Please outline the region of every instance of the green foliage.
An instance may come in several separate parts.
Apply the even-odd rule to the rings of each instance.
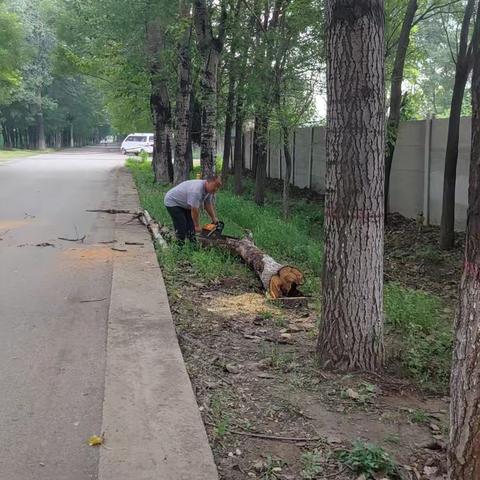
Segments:
[[[377,478],[376,474],[380,473],[388,475],[392,478],[400,478],[397,466],[389,454],[380,447],[367,443],[357,441],[351,450],[346,450],[339,453],[339,460],[353,470],[356,474],[364,474],[369,479]]]
[[[0,105],[8,100],[8,96],[12,88],[17,87],[21,81],[20,69],[24,55],[24,47],[23,30],[17,15],[7,10],[4,2],[0,0]]]
[[[434,389],[445,389],[448,384],[451,362],[452,336],[452,328],[450,320],[450,311],[445,312],[441,300],[436,296],[416,290],[407,289],[395,283],[385,284],[385,308],[387,319],[387,324],[394,335],[399,337],[398,357],[406,372],[416,380],[428,387]]]
[[[302,454],[301,458],[302,468],[302,478],[305,480],[313,480],[323,471],[322,464],[322,459],[320,454],[316,451],[309,451]]]

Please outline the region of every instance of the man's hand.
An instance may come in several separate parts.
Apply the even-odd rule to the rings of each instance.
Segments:
[[[202,230],[201,226],[199,225],[195,225],[195,231],[196,233],[200,233]]]

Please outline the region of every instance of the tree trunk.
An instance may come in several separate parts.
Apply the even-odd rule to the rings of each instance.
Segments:
[[[464,270],[460,287],[460,299],[455,320],[455,341],[450,388],[451,395],[450,412],[450,445],[448,457],[450,480],[471,480],[480,478],[480,384],[478,380],[480,376],[480,210],[480,48],[475,45],[475,62],[472,81],[472,140],[469,185],[469,203],[467,225]],[[480,12],[477,12],[477,23],[480,17]]]
[[[268,127],[269,122],[267,114],[258,117],[257,158],[258,158],[257,162],[255,180],[255,191],[254,200],[257,205],[263,206],[265,201],[266,170],[267,164]]]
[[[240,95],[237,99],[236,114],[235,134],[234,157],[234,175],[235,195],[241,195],[243,192],[242,177],[243,179],[243,151],[242,147],[243,133],[243,100]]]
[[[37,139],[37,148],[40,150],[46,150],[45,129],[43,113],[39,112],[36,116]]]
[[[409,0],[402,26],[398,42],[391,80],[390,102],[389,115],[387,123],[387,150],[385,164],[385,207],[384,205],[385,216],[388,212],[388,202],[390,178],[393,159],[397,138],[400,119],[402,100],[402,84],[404,76],[404,71],[405,61],[410,39],[410,34],[418,7],[418,0]]]
[[[443,193],[441,224],[440,229],[440,247],[445,250],[453,248],[455,236],[455,204],[456,176],[458,152],[459,133],[462,107],[465,87],[467,82],[471,67],[471,61],[469,51],[473,42],[468,47],[468,38],[470,25],[474,10],[476,0],[469,0],[467,4],[463,21],[460,39],[459,52],[457,58],[454,87],[451,104],[445,159]],[[473,38],[478,35],[478,22],[476,22]]]
[[[228,237],[217,239],[199,239],[205,245],[215,245],[227,249],[230,253],[240,256],[246,264],[252,268],[261,280],[264,288],[271,298],[276,298],[299,296],[297,287],[303,284],[304,278],[303,273],[295,267],[284,265],[279,263],[259,249],[250,238],[237,239]]]
[[[226,14],[224,8],[224,3],[222,3],[222,16],[219,27],[220,31],[218,37],[214,37],[206,0],[194,0],[194,16],[198,45],[204,64],[201,80],[202,100],[202,121],[201,144],[201,165],[202,177],[205,178],[215,174],[216,138],[217,104],[217,77],[220,58],[223,47],[223,42]]]
[[[176,133],[175,152],[174,175],[173,183],[176,185],[188,179],[190,170],[189,159],[190,114],[191,78],[191,65],[190,48],[192,29],[190,25],[179,43],[178,50],[178,75],[179,89],[177,97],[176,112]],[[180,0],[180,13],[183,20],[190,22],[191,19],[189,3],[184,0]]]
[[[167,161],[167,165],[169,180],[170,183],[173,183],[174,179],[174,175],[173,154],[172,156],[173,151],[172,144],[174,143],[172,134],[171,129],[167,127],[166,136],[166,147]]]
[[[327,134],[326,143],[327,165],[325,211],[325,231],[326,235],[324,268],[322,324],[318,342],[319,358],[324,367],[349,371],[356,370],[374,371],[382,367],[384,358],[383,335],[383,247],[385,131],[384,90],[384,2],[380,0],[359,1],[355,0],[326,0],[327,48]]]
[[[251,166],[252,164],[252,172],[254,176],[256,176],[258,161],[259,154],[258,139],[260,125],[259,124],[259,119],[257,115],[254,120],[253,138],[252,159]]]
[[[289,131],[287,127],[283,126],[282,128],[283,140],[283,146],[286,166],[284,179],[283,180],[283,194],[282,198],[283,208],[283,215],[286,220],[289,215],[289,201],[290,183],[292,172],[292,160],[290,152]]]
[[[73,148],[74,148],[75,144],[74,143],[74,136],[73,121],[70,125],[70,147]]]
[[[231,149],[232,126],[234,121],[233,110],[234,112],[235,92],[235,76],[233,68],[233,65],[230,65],[229,80],[229,89],[227,101],[227,107],[225,121],[224,150],[223,154],[222,177],[225,180],[228,174],[230,165]],[[234,55],[235,51],[230,53]]]
[[[164,184],[170,183],[171,175],[171,171],[168,152],[168,127],[171,121],[171,114],[170,103],[167,84],[162,71],[162,60],[160,57],[165,47],[165,42],[164,33],[161,28],[158,19],[154,18],[148,23],[147,30],[147,49],[151,88],[150,103],[155,134],[153,158],[152,165],[155,175],[155,182]]]

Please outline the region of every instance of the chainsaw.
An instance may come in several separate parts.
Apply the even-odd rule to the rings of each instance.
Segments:
[[[201,230],[200,236],[204,238],[215,239],[221,238],[223,237],[222,233],[224,228],[224,222],[218,221],[220,222],[207,224],[202,227],[202,232]]]

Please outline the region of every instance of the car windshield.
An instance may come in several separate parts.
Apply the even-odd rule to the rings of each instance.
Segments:
[[[146,137],[144,136],[128,136],[125,141],[128,142],[146,142]]]

